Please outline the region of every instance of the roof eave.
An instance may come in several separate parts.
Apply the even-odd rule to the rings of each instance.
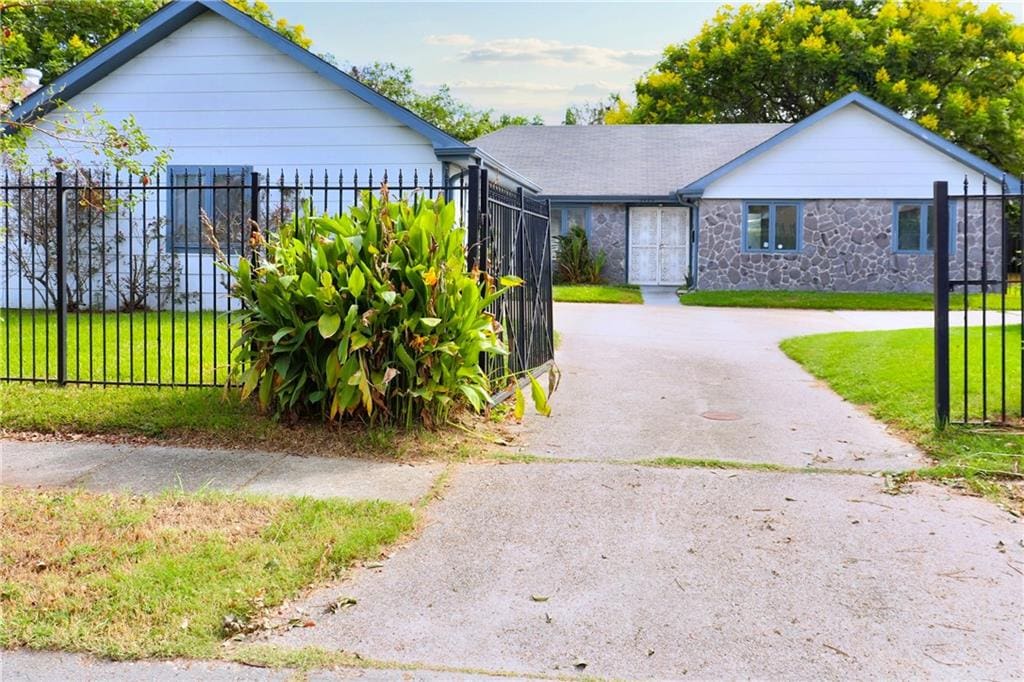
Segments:
[[[478,147],[465,145],[459,148],[443,149],[436,150],[438,157],[444,160],[457,162],[462,161],[472,164],[478,164],[495,170],[509,179],[523,186],[523,188],[535,194],[541,192],[541,186],[532,180],[518,172]]]
[[[577,194],[554,194],[540,193],[539,198],[559,203],[609,203],[613,204],[624,203],[646,203],[650,204],[663,203],[678,203],[678,198],[675,193],[647,195],[633,194],[593,194],[589,195]]]

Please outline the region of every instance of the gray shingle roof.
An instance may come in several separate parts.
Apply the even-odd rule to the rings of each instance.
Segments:
[[[666,196],[709,173],[785,129],[790,124],[675,124],[671,125],[526,126],[507,127],[479,138],[470,143],[484,150],[503,163],[539,184],[546,196]]]

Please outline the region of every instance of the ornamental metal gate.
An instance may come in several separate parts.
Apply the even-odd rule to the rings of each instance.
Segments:
[[[372,172],[258,172],[248,167],[171,167],[165,176],[150,178],[82,169],[53,173],[4,173],[0,197],[0,380],[108,385],[219,386],[228,381],[231,349],[239,334],[232,324],[239,302],[228,295],[233,282],[216,264],[211,239],[230,257],[251,258],[253,225],[268,234],[306,209],[334,215],[357,203],[361,192],[387,185],[391,197],[414,201],[416,196],[445,196],[456,204],[459,219],[469,230],[470,263],[496,278],[512,274],[524,282],[494,305],[493,314],[503,326],[510,349],[509,369],[518,373],[539,368],[553,358],[548,207],[519,188],[512,190],[486,179],[486,172],[476,167],[451,178],[438,178],[433,171],[377,175]],[[502,375],[504,363],[487,366],[493,378]]]
[[[984,178],[980,187],[971,187],[966,177],[961,191],[951,195],[947,182],[934,182],[932,222],[935,248],[934,305],[935,418],[939,428],[949,423],[1010,426],[1022,426],[1024,344],[1021,337],[1021,319],[1024,314],[1024,298],[1021,294],[1021,238],[1024,233],[1024,186],[1012,193],[1005,179],[992,189]],[[933,226],[951,224],[955,229],[937,229]]]
[[[523,284],[511,290],[494,304],[493,314],[505,327],[508,338],[511,370],[518,372],[543,369],[554,357],[554,342],[552,296],[552,264],[549,202],[536,200],[525,193],[522,187],[512,190],[488,179],[488,171],[472,166],[468,174],[468,266],[477,268],[496,279],[509,275],[522,278]],[[503,363],[497,358],[486,358],[488,374],[496,378],[503,373]]]

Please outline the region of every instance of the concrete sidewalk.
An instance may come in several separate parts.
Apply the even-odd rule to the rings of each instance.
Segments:
[[[308,457],[246,451],[233,451],[155,446],[116,445],[92,442],[29,442],[0,439],[0,484],[17,486],[76,487],[100,491],[128,491],[138,493],[153,493],[171,489],[190,491],[205,489],[275,495],[291,495],[323,498],[374,499],[411,503],[426,494],[444,466],[437,463],[406,464],[355,459]]]

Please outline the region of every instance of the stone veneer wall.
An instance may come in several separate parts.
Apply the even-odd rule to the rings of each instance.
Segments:
[[[607,283],[626,283],[626,207],[621,204],[593,204],[591,208],[591,229],[589,237],[590,246],[595,253],[603,249],[608,256],[602,273]]]
[[[929,254],[894,254],[892,240],[893,201],[889,200],[826,200],[803,200],[803,248],[797,253],[776,254],[746,253],[741,250],[742,200],[706,200],[700,204],[700,226],[697,265],[698,269],[697,288],[716,290],[771,289],[851,291],[893,291],[926,292],[932,289],[933,257]],[[995,274],[999,271],[1001,209],[999,202],[990,200],[988,210],[989,270]],[[981,201],[971,201],[968,223],[971,247],[968,255],[973,268],[971,277],[976,277],[981,258]],[[963,258],[962,220],[964,207],[960,201],[957,206],[958,232],[954,263],[961,263]],[[953,265],[952,275],[955,279],[963,270]]]

